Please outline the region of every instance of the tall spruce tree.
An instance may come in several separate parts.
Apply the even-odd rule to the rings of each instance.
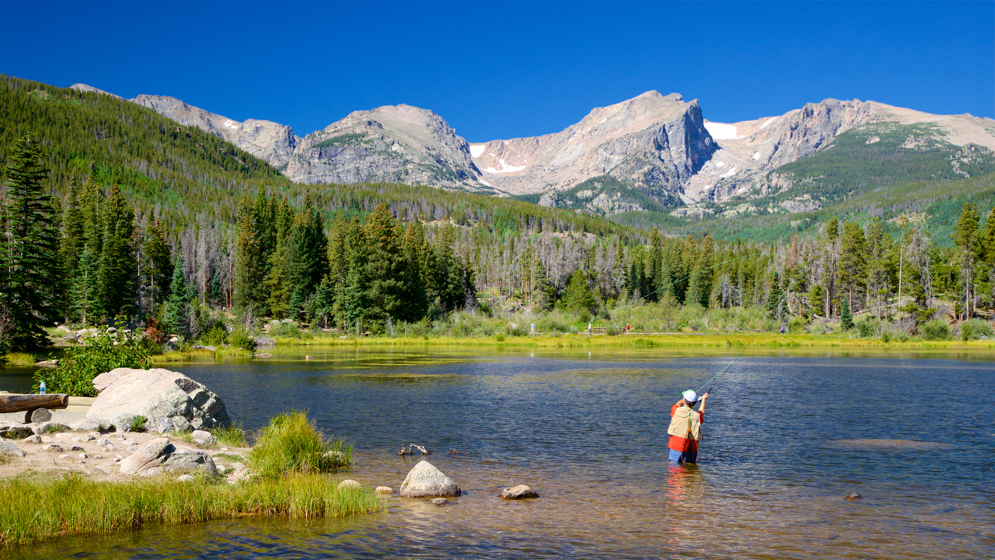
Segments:
[[[13,330],[10,340],[11,349],[36,349],[46,345],[48,340],[43,327],[52,324],[58,316],[54,279],[60,277],[59,250],[60,246],[55,211],[51,197],[45,193],[44,184],[47,180],[48,172],[44,165],[39,141],[27,136],[16,140],[6,172],[7,219],[4,234],[6,241],[5,267],[7,274],[0,292],[9,309]]]
[[[190,291],[183,270],[184,262],[182,252],[178,252],[173,269],[173,275],[170,283],[171,293],[165,305],[163,317],[163,324],[169,333],[185,337],[189,334],[190,300]]]
[[[144,278],[148,285],[149,313],[155,315],[155,309],[157,305],[162,303],[169,291],[169,285],[173,270],[169,246],[166,242],[161,224],[158,219],[148,229],[144,246],[145,259],[142,272]]]
[[[134,217],[119,188],[115,185],[110,190],[102,215],[104,241],[99,257],[98,271],[103,311],[109,316],[124,315],[133,315],[136,311],[137,283],[133,244],[134,239]]]
[[[963,310],[962,318],[966,320],[972,317],[973,313],[974,285],[976,281],[974,273],[977,262],[982,249],[978,214],[970,203],[965,203],[952,235],[957,247],[956,256],[961,272]]]
[[[69,292],[71,305],[71,316],[80,320],[84,326],[93,321],[95,309],[99,309],[98,305],[100,293],[97,258],[89,245],[85,245],[76,267],[76,271],[73,277]]]

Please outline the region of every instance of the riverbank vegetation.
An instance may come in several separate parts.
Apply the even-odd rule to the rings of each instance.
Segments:
[[[943,332],[924,328],[931,320],[948,323],[951,337],[987,337],[984,330],[959,326],[974,318],[990,324],[995,315],[995,212],[990,206],[963,205],[939,238],[922,213],[906,212],[887,219],[868,215],[848,221],[821,215],[817,235],[786,235],[766,242],[671,236],[665,231],[635,229],[602,218],[536,206],[526,202],[400,185],[294,185],[247,154],[125,101],[6,78],[0,92],[12,113],[26,118],[3,130],[4,175],[0,290],[8,295],[0,306],[0,346],[28,352],[48,341],[44,328],[63,322],[59,336],[72,346],[88,325],[128,327],[150,342],[156,362],[245,356],[260,342],[300,343],[321,337],[512,337],[537,331],[554,335],[587,330],[653,332],[810,332],[822,330],[874,332],[878,338],[937,337]],[[103,154],[89,140],[97,129],[111,135],[135,134],[132,143],[103,143],[123,153]],[[26,136],[28,121],[44,123],[32,129],[37,137]],[[182,177],[159,167],[191,170]],[[148,162],[142,169],[130,168],[132,161]]]
[[[329,441],[301,411],[276,416],[259,433],[248,458],[252,474],[248,479],[229,484],[223,479],[212,479],[199,475],[191,482],[181,482],[164,475],[155,478],[120,482],[96,482],[74,472],[47,480],[43,473],[28,474],[0,481],[0,545],[24,544],[49,538],[101,534],[138,528],[151,524],[176,524],[252,516],[279,516],[294,518],[340,517],[382,510],[383,502],[371,489],[363,487],[339,487],[326,473],[347,467],[351,462],[351,447],[340,441]],[[245,434],[239,427],[214,432],[221,442],[245,445]]]

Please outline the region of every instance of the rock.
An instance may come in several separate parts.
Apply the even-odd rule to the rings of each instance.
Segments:
[[[534,491],[527,485],[518,485],[513,487],[504,489],[499,496],[504,499],[509,500],[515,500],[537,498],[539,497],[538,493]]]
[[[339,490],[355,488],[360,488],[363,486],[359,482],[351,479],[347,479],[340,482],[337,487]]]
[[[210,433],[206,431],[202,430],[196,430],[191,433],[193,441],[198,445],[203,446],[212,446],[217,444],[217,439]]]
[[[863,496],[857,493],[852,493],[845,496],[845,500],[851,501],[855,501],[860,500],[864,497]]]
[[[432,497],[461,496],[461,491],[455,482],[427,461],[421,461],[413,467],[406,477],[399,490],[399,495],[403,497]]]
[[[10,424],[0,425],[0,437],[11,439],[21,439],[35,432],[34,431],[33,426],[19,423],[8,423]]]
[[[58,366],[59,360],[55,359],[56,360],[46,360],[40,361],[35,364],[37,367],[54,368]]]
[[[34,423],[50,422],[52,418],[52,414],[48,409],[44,408],[38,408],[31,412],[30,421]]]
[[[314,357],[309,355],[306,355],[305,358],[306,361],[314,360]]]
[[[24,452],[18,447],[12,443],[8,441],[0,439],[0,456],[9,455],[20,457],[24,457]]]
[[[105,432],[104,424],[100,419],[92,418],[86,418],[73,425],[73,430],[79,432]]]
[[[133,423],[137,415],[131,413],[123,412],[113,416],[112,424],[118,433],[124,433],[130,431]]]
[[[276,343],[274,339],[266,336],[258,336],[253,338],[253,340],[256,346],[275,346]]]
[[[93,435],[89,434],[86,434],[72,438],[72,441],[77,442],[87,442],[92,441],[96,439]]]
[[[238,462],[233,462],[231,466],[232,470],[237,474],[245,471],[247,466],[242,463]]]
[[[60,454],[63,450],[63,449],[60,445],[56,444],[48,444],[42,447],[43,452],[44,451],[55,452],[60,452]]]
[[[23,440],[25,443],[29,443],[40,444],[43,442],[41,436],[37,435],[33,435],[28,437]]]
[[[177,481],[182,482],[194,482],[196,478],[188,474],[178,476]]]
[[[103,438],[98,441],[98,445],[99,445],[108,451],[112,450],[116,447],[109,439]]]
[[[127,446],[131,446],[138,445],[137,441],[131,438],[123,438],[122,443],[123,445]]]
[[[106,467],[98,465],[97,464],[94,468],[99,471],[106,475],[110,475],[111,473],[110,469]]]
[[[436,498],[431,501],[434,505],[439,506],[445,506],[450,504],[451,502],[448,500],[444,498]]]
[[[95,377],[93,384],[100,394],[92,404],[87,414],[87,418],[116,418],[120,413],[145,416],[147,429],[160,432],[205,429],[230,425],[230,419],[220,398],[201,384],[179,373],[159,368],[144,370],[119,368]]]
[[[265,353],[257,353],[253,354],[254,359],[255,358],[267,358],[272,357],[272,353],[267,353],[263,352]]]
[[[378,486],[375,490],[376,493],[381,494],[385,494],[389,495],[394,493],[394,489],[388,486]]]
[[[216,347],[214,346],[208,346],[196,345],[191,348],[194,350],[208,350],[212,352],[216,352]]]
[[[167,438],[153,438],[141,446],[130,456],[121,461],[121,473],[139,476],[151,476],[166,472],[200,471],[212,477],[219,476],[212,458],[204,451],[174,446]]]
[[[84,452],[85,453],[80,453],[78,456],[79,459],[84,460],[88,458],[88,455]]]
[[[69,431],[69,427],[61,423],[49,422],[44,422],[30,425],[35,434],[57,433],[57,434]]]

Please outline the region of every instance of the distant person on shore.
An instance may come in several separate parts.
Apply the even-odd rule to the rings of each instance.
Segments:
[[[708,396],[707,392],[701,396],[701,404],[697,412],[692,408],[699,399],[694,390],[688,390],[683,392],[681,399],[671,407],[671,421],[668,431],[669,437],[669,461],[673,463],[695,464],[697,460],[698,444],[701,438],[700,426],[703,421],[703,415],[705,408],[705,402]]]

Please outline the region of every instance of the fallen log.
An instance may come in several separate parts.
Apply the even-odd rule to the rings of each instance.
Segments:
[[[0,413],[9,413],[25,411],[32,411],[39,408],[54,409],[63,409],[68,407],[69,394],[0,394]]]

